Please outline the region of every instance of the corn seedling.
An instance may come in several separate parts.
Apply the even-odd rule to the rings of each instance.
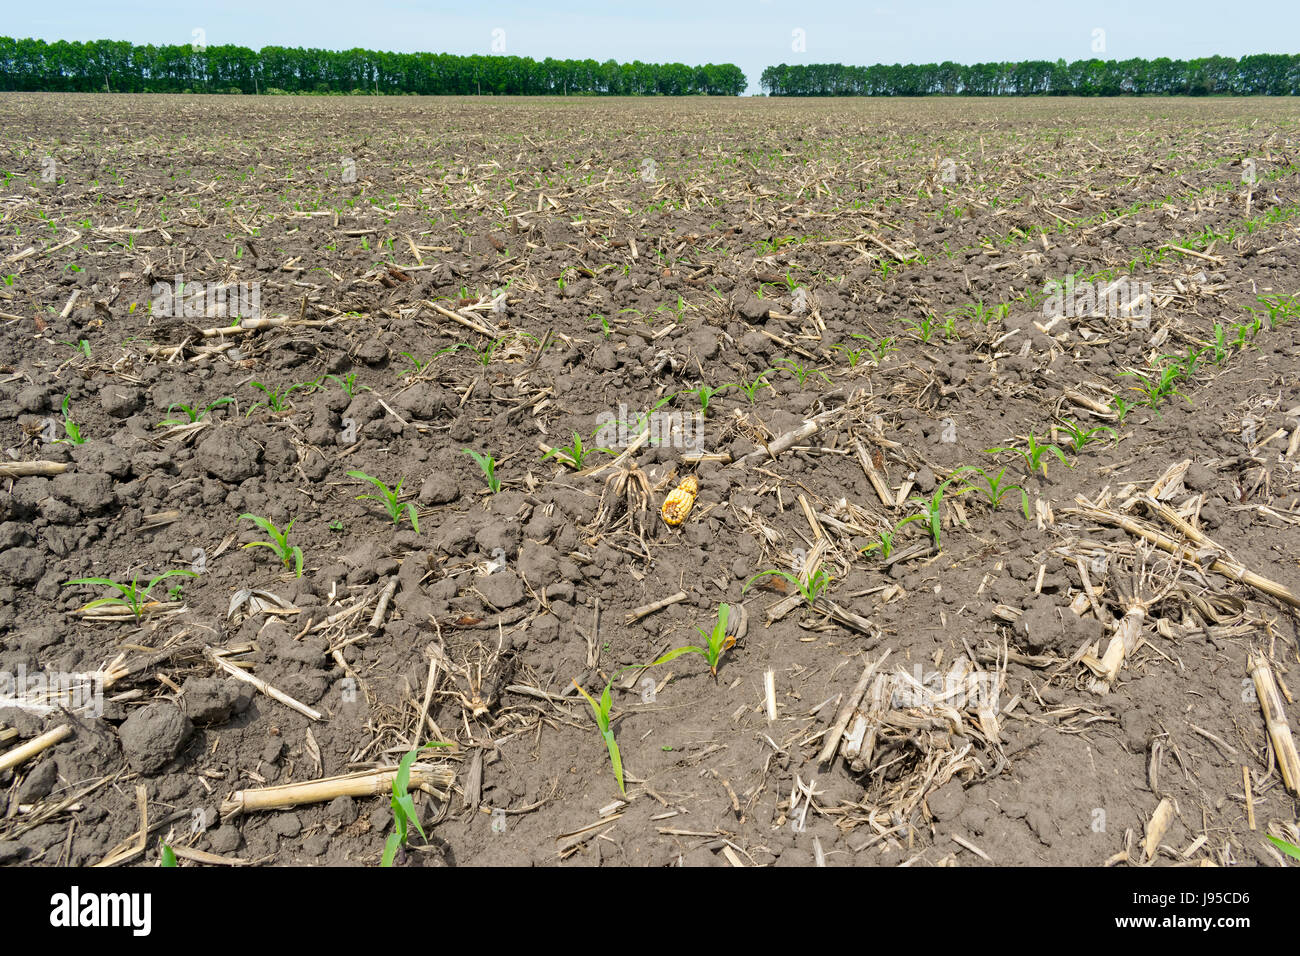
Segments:
[[[435,359],[443,354],[454,351],[458,348],[465,347],[465,343],[460,343],[441,350],[429,359],[422,362],[410,352],[404,352],[398,353],[410,362],[413,367],[402,372],[402,377],[415,377],[421,375]]]
[[[714,396],[731,387],[736,387],[736,383],[729,383],[716,387],[702,385],[695,389],[684,390],[676,394],[686,394],[695,396],[700,405],[702,415],[707,416],[710,402]]]
[[[1216,323],[1213,330],[1214,338],[1213,342],[1208,345],[1213,351],[1213,356],[1210,360],[1211,364],[1219,364],[1227,357],[1227,351],[1233,346],[1226,340],[1226,328],[1220,323]]]
[[[930,343],[937,325],[937,317],[931,313],[926,313],[915,325],[905,326],[906,331],[913,333],[922,343]]]
[[[287,538],[296,520],[292,519],[282,532],[272,522],[265,518],[246,513],[240,515],[240,520],[250,520],[271,537],[272,541],[260,541],[244,544],[243,548],[262,547],[270,548],[279,558],[285,568],[293,567],[296,577],[301,577],[303,566],[303,555],[300,547],[288,545]]]
[[[392,783],[392,792],[390,803],[394,817],[394,831],[387,839],[381,860],[381,867],[391,867],[399,848],[406,844],[409,833],[409,827],[413,824],[423,839],[428,840],[419,821],[413,798],[409,791],[409,782],[412,767],[421,750],[433,747],[450,747],[449,743],[434,741],[426,744],[421,748],[410,751],[402,757]]]
[[[1209,347],[1200,349],[1189,346],[1186,356],[1179,356],[1175,354],[1166,354],[1159,357],[1160,362],[1168,358],[1173,360],[1162,372],[1169,370],[1175,379],[1179,378],[1190,379],[1206,353],[1210,351]]]
[[[896,352],[895,341],[893,337],[883,337],[876,339],[862,333],[853,333],[851,337],[865,341],[867,350],[875,364],[879,364],[889,353]]]
[[[141,588],[138,576],[132,578],[131,584],[122,584],[106,578],[85,578],[68,581],[62,586],[87,585],[96,585],[115,588],[121,596],[98,599],[83,606],[82,611],[104,606],[121,606],[129,608],[138,622],[142,619],[147,603],[151,601],[150,592],[154,586],[166,578],[177,575],[196,577],[195,571],[173,569],[156,576]]]
[[[820,375],[826,383],[830,385],[830,379],[819,369],[807,367],[792,360],[783,360],[767,371],[786,371],[797,380],[800,387],[804,386],[809,378],[814,374]]]
[[[1275,328],[1286,323],[1292,319],[1300,317],[1300,306],[1295,295],[1278,295],[1273,297],[1265,296],[1258,296],[1257,301],[1264,305],[1269,318],[1270,328]]]
[[[997,454],[1005,452],[1011,452],[1021,457],[1031,474],[1040,471],[1045,477],[1047,473],[1045,456],[1047,452],[1051,452],[1067,467],[1072,467],[1059,447],[1052,443],[1040,443],[1032,433],[1028,435],[1026,448],[1020,448],[1012,446],[1002,446],[984,450],[990,454]]]
[[[180,408],[185,415],[185,419],[177,418],[166,419],[159,423],[157,427],[163,427],[196,423],[200,421],[213,409],[234,402],[233,397],[223,397],[201,408],[192,407],[178,402],[169,404],[166,411],[170,415],[175,408]]]
[[[1002,319],[1009,313],[1010,305],[1005,303],[991,308],[985,306],[981,300],[951,311],[950,316],[966,318],[986,326],[993,318]]]
[[[164,868],[178,868],[178,863],[177,857],[172,847],[168,844],[160,843],[161,851],[161,866]]]
[[[282,390],[276,390],[267,385],[257,382],[250,382],[252,386],[262,391],[267,400],[254,403],[246,414],[246,418],[260,407],[266,407],[275,413],[282,413],[293,406],[288,396],[295,390],[304,386],[300,385],[294,385]]]
[[[489,489],[493,493],[500,492],[501,484],[495,473],[496,462],[493,456],[483,454],[465,447],[463,453],[470,455],[477,464],[484,475]]]
[[[74,421],[70,414],[70,395],[65,395],[61,408],[63,416],[63,425],[65,433],[65,437],[54,442],[77,445],[85,444],[86,439],[82,434],[79,424]]]
[[[759,579],[771,575],[778,576],[796,587],[809,607],[814,606],[815,602],[827,591],[832,580],[830,573],[823,567],[819,566],[816,571],[808,575],[807,581],[801,580],[798,576],[779,570],[767,570],[755,575],[748,580],[742,589],[742,594]]]
[[[856,368],[860,361],[863,354],[870,351],[866,346],[861,346],[856,349],[842,343],[831,346],[831,352],[841,352],[848,362],[850,370]]]
[[[718,616],[712,631],[707,633],[698,627],[696,629],[705,640],[705,646],[682,646],[669,651],[648,666],[656,666],[670,661],[685,654],[692,653],[701,655],[709,665],[711,673],[716,680],[718,665],[724,652],[734,646],[736,637],[727,635],[726,628],[731,606],[724,603],[719,606]]]
[[[893,529],[883,529],[879,533],[876,541],[860,549],[859,553],[865,554],[878,550],[882,559],[887,561],[893,553],[895,536],[897,530],[897,526]]]
[[[744,383],[736,383],[734,387],[738,388],[746,397],[751,405],[755,403],[757,391],[762,387],[772,388],[771,384],[766,380],[766,376],[771,369],[762,373],[750,382]]]
[[[593,712],[596,722],[607,748],[620,792],[626,794],[621,754],[611,724],[610,712],[612,708],[611,685],[615,678],[613,677],[605,685],[598,701],[579,685],[575,678],[572,683],[588,702]]]
[[[1151,377],[1135,371],[1126,371],[1118,374],[1122,377],[1133,377],[1140,383],[1129,387],[1143,396],[1141,403],[1149,406],[1158,413],[1159,407],[1166,398],[1173,396],[1183,397],[1191,405],[1191,400],[1182,394],[1177,387],[1177,383],[1184,373],[1182,364],[1171,364],[1163,368],[1157,376]]]
[[[325,375],[322,381],[331,380],[337,384],[344,391],[347,396],[352,397],[359,391],[371,391],[370,386],[357,385],[357,373],[351,372],[343,376],[329,374]]]
[[[912,521],[922,522],[926,527],[936,552],[941,550],[942,516],[942,502],[950,479],[938,486],[929,497],[919,495],[908,498],[908,503],[916,505],[920,509],[919,513],[908,517],[899,522],[894,531]]]
[[[983,481],[982,485],[969,482],[955,493],[962,494],[972,491],[982,494],[988,501],[993,511],[999,508],[1003,499],[1012,491],[1020,491],[1023,512],[1027,520],[1029,519],[1029,507],[1028,494],[1021,486],[1005,482],[1006,468],[1001,469],[996,477],[990,477],[989,472],[984,469],[973,466],[964,466],[952,474],[954,479],[960,474],[973,472],[981,476]]]
[[[1117,434],[1115,430],[1107,426],[1101,426],[1091,429],[1085,429],[1073,421],[1067,420],[1061,420],[1058,425],[1069,437],[1076,453],[1081,452],[1090,442],[1102,440],[1096,436],[1107,432],[1113,441],[1117,439]]]
[[[1237,333],[1236,337],[1232,342],[1233,347],[1243,350],[1248,346],[1251,335],[1251,325],[1248,323],[1238,323],[1234,325],[1234,329]]]
[[[554,448],[542,456],[542,460],[553,457],[563,464],[576,470],[581,470],[584,462],[596,452],[612,453],[611,449],[604,447],[595,448],[584,446],[580,434],[574,430],[573,435],[573,443],[569,446],[561,446]]]
[[[1183,367],[1185,377],[1190,378],[1195,372],[1199,364],[1204,360],[1204,356],[1211,350],[1207,348],[1196,349],[1191,346],[1188,346],[1187,354],[1182,358],[1181,363]]]
[[[1120,426],[1124,426],[1127,415],[1137,403],[1130,401],[1119,396],[1112,396],[1111,407],[1117,416]]]
[[[384,482],[359,470],[346,472],[348,476],[372,483],[378,490],[380,494],[366,494],[357,496],[357,500],[367,499],[379,501],[385,508],[394,525],[399,524],[404,513],[408,516],[413,530],[419,532],[417,511],[413,502],[401,503],[399,499],[404,479],[399,480],[396,486],[390,489]]]
[[[465,347],[474,353],[476,362],[482,367],[485,368],[490,364],[497,349],[506,342],[506,337],[491,340],[481,349],[465,343]]]

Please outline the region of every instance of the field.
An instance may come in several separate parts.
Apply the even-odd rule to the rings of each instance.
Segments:
[[[190,864],[379,864],[388,843],[396,865],[1285,865],[1274,837],[1296,842],[1297,616],[1300,594],[1300,109],[1290,100],[672,100],[211,97],[8,94],[0,98],[0,452],[0,671],[27,706],[0,708],[0,864],[156,864],[164,842]],[[660,517],[666,497],[691,477],[699,492],[678,525]],[[429,741],[416,759],[410,801],[392,798],[393,767]],[[67,735],[9,768],[2,753],[66,725]],[[81,709],[50,700],[58,679],[98,697]],[[608,731],[592,707],[609,688]]]

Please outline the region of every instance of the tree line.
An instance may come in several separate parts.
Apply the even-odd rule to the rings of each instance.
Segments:
[[[620,63],[615,61],[535,59],[514,56],[384,52],[359,49],[337,51],[270,46],[257,50],[235,45],[137,45],[124,41],[57,42],[0,37],[0,91],[292,93],[357,93],[459,95],[554,95],[577,94],[620,95],[740,95],[748,84],[744,73],[734,64]]]
[[[235,45],[136,45],[126,41],[57,42],[0,37],[0,91],[50,91],[429,94],[434,95],[741,95],[748,82],[735,64],[627,63],[508,56],[386,52],[357,49],[338,51],[270,46],[257,50]],[[769,66],[760,77],[761,90],[773,96],[967,96],[1300,95],[1300,55],[1261,54],[1235,58],[1214,56],[1189,60],[1153,59],[1054,61],[1034,60],[963,65],[955,63],[857,66],[822,64]]]
[[[769,67],[761,74],[760,85],[767,94],[781,96],[914,96],[937,95],[1004,96],[1060,95],[1065,96],[1178,95],[1294,95],[1300,92],[1300,55],[1262,54],[1235,58],[1217,56],[1178,61],[1170,58],[1109,60],[995,62],[961,65],[957,63],[856,66],[837,64],[783,65]]]

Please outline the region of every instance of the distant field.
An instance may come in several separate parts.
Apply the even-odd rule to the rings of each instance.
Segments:
[[[391,766],[430,739],[456,745],[424,752],[423,842],[415,831],[396,863],[763,864],[1141,864],[1154,814],[1156,863],[1276,864],[1266,833],[1297,840],[1292,735],[1266,725],[1258,696],[1278,680],[1280,717],[1297,727],[1300,461],[1300,105],[1289,99],[572,99],[3,94],[0,108],[0,673],[86,674],[103,699],[85,719],[4,707],[0,681],[0,751],[68,722],[72,736],[0,778],[23,812],[0,815],[0,862],[94,864],[140,827],[133,783],[146,785],[152,815],[177,814],[166,843],[263,863],[378,863],[393,823],[388,790],[280,809],[252,810],[257,789]],[[707,642],[726,604],[733,637],[716,670],[695,653],[642,669],[673,648]],[[608,685],[626,793],[577,682],[595,698]],[[121,592],[74,579],[150,580],[172,570],[133,606],[86,604]],[[661,520],[664,499],[690,475],[699,492],[682,524]],[[290,530],[282,556],[265,531],[248,514]]]

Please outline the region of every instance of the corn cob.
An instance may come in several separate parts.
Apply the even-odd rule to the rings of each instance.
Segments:
[[[661,516],[666,524],[670,526],[677,526],[683,523],[692,508],[699,490],[698,479],[693,476],[687,476],[664,500],[661,510]]]

